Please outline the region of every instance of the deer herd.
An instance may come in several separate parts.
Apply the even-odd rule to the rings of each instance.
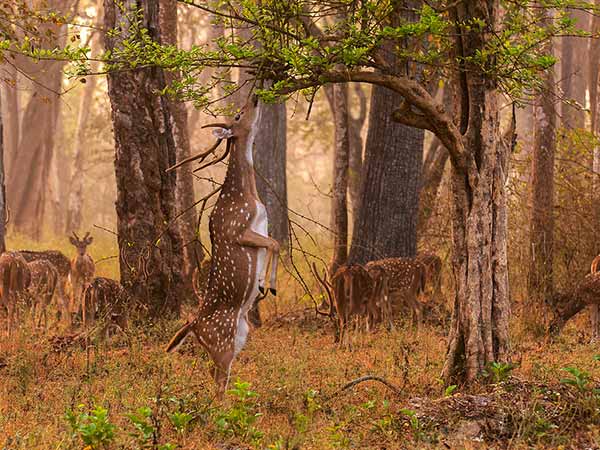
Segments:
[[[27,250],[6,252],[0,255],[0,304],[7,310],[7,321],[6,332],[9,337],[20,323],[20,310],[24,304],[30,311],[35,326],[47,328],[48,322],[48,307],[56,297],[58,319],[64,318],[69,326],[73,325],[74,319],[80,318],[86,328],[91,327],[100,315],[108,316],[107,324],[112,321],[123,328],[126,324],[126,312],[121,300],[124,296],[122,287],[117,281],[99,277],[94,278],[95,266],[92,258],[87,252],[87,248],[93,240],[89,232],[81,239],[74,232],[69,241],[76,249],[76,256],[71,260],[61,252],[56,250],[36,251]]]
[[[229,121],[210,125],[217,140],[209,150],[180,162],[167,170],[172,170],[197,159],[202,161],[215,152],[222,142],[226,142],[225,152],[214,160],[222,161],[229,154],[227,173],[209,221],[212,256],[196,268],[191,281],[199,303],[196,315],[176,332],[166,349],[169,353],[179,347],[189,335],[193,335],[215,363],[213,374],[220,397],[227,387],[232,362],[242,349],[249,333],[252,307],[268,294],[277,295],[276,280],[279,255],[279,243],[268,235],[268,221],[266,209],[258,197],[253,162],[253,149],[261,113],[261,105],[254,98]],[[95,276],[95,265],[87,250],[93,239],[88,232],[81,240],[74,232],[69,241],[76,249],[76,256],[71,260],[58,251],[34,251],[6,252],[0,255],[0,303],[7,312],[7,331],[10,336],[19,322],[20,305],[28,305],[36,326],[48,325],[47,309],[52,299],[57,298],[57,311],[71,326],[78,318],[87,330],[101,322],[104,331],[110,324],[126,328],[129,304],[125,291],[117,281]],[[429,285],[433,295],[439,290],[441,262],[437,255],[426,253],[414,258],[388,258],[370,262],[364,265],[354,264],[343,266],[330,276],[314,271],[330,302],[330,315],[337,318],[339,343],[350,346],[350,325],[364,319],[368,331],[381,322],[392,328],[394,315],[406,307],[416,325],[422,320],[425,291]]]

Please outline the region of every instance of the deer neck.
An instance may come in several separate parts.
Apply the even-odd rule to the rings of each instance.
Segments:
[[[250,128],[246,133],[242,133],[233,140],[228,169],[223,187],[223,191],[228,191],[232,193],[243,192],[251,195],[258,199],[253,161],[253,150],[260,119],[260,109],[256,114],[255,118]]]

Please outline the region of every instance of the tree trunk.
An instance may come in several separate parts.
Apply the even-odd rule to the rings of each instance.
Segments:
[[[556,144],[556,113],[554,105],[555,93],[555,84],[553,70],[548,70],[545,75],[544,84],[544,93],[537,98],[534,110],[534,143],[531,173],[531,186],[532,192],[531,203],[528,296],[527,306],[528,316],[524,319],[529,323],[539,323],[539,318],[544,316],[546,311],[544,307],[545,300],[553,293],[554,286],[553,281],[554,191],[554,167]],[[552,50],[551,41],[547,41],[543,51],[549,54]],[[541,17],[544,22],[547,18]]]
[[[599,84],[600,83],[598,61],[600,61],[600,42],[596,39],[590,39],[590,50],[588,60],[589,71],[588,76],[591,116],[591,131],[597,140],[598,139],[600,130],[600,120],[599,113],[600,107]],[[593,149],[593,155],[592,168],[593,172],[592,179],[592,205],[596,228],[597,230],[600,226],[600,145],[596,144]],[[600,338],[600,305],[591,305],[591,317],[592,335],[594,339]],[[600,31],[600,17],[595,14],[592,18],[592,32],[596,36]],[[600,248],[596,246],[595,253],[600,252]],[[600,3],[598,0],[596,3],[597,7]]]
[[[120,269],[121,281],[128,293],[147,307],[150,317],[162,317],[166,314],[178,313],[184,296],[182,242],[178,227],[172,222],[176,214],[176,174],[164,171],[176,162],[177,151],[172,126],[173,121],[167,99],[155,94],[165,87],[165,77],[161,68],[152,67],[112,72],[108,75],[108,91],[111,102],[116,151],[115,166],[117,185],[117,225],[120,255]],[[111,51],[120,48],[135,30],[131,28],[126,16],[132,10],[142,10],[141,26],[147,28],[150,38],[160,42],[159,9],[159,0],[127,0],[116,6],[114,0],[105,0],[105,29],[116,28],[118,32],[113,35],[106,35],[105,48]]]
[[[585,116],[587,79],[585,71],[587,54],[587,40],[580,37],[572,36],[561,38],[562,51],[561,60],[561,88],[564,96],[567,101],[574,101],[576,105],[563,103],[562,110],[562,114],[563,126],[570,129],[583,128]],[[575,26],[579,29],[588,31],[589,27],[589,15],[587,11],[581,10],[573,10],[570,15],[576,22]]]
[[[3,138],[4,142],[5,166],[6,173],[11,173],[11,159],[17,158],[18,150],[19,132],[20,128],[19,111],[18,84],[18,77],[16,67],[13,65],[3,64],[2,69],[5,74],[0,93],[2,97],[2,108],[1,113],[4,118],[3,123]]]
[[[73,154],[73,165],[69,193],[65,229],[67,234],[79,231],[82,225],[83,207],[83,189],[85,153],[88,129],[87,129],[93,97],[97,84],[97,76],[91,76],[86,78],[86,82],[83,88],[78,115],[75,136]],[[91,53],[92,59],[91,68],[92,72],[96,72],[98,64],[94,59],[100,54],[100,32],[94,32],[91,41]],[[97,21],[100,25],[102,22],[102,8],[99,4]]]
[[[202,258],[204,253],[197,235],[196,224],[196,215],[195,200],[192,169],[184,167],[176,171],[176,190],[175,195],[177,211],[190,210],[179,218],[176,224],[179,228],[180,233],[183,240],[184,276],[185,284],[188,291],[192,291],[191,277],[195,267]],[[176,147],[176,157],[178,161],[188,158],[191,154],[187,112],[184,104],[176,101],[168,101],[171,119],[171,126]],[[162,43],[167,44],[177,45],[177,0],[161,0],[160,21]],[[165,75],[167,84],[171,83],[180,77],[176,72],[166,72]]]
[[[6,251],[5,235],[6,237],[6,201],[5,178],[4,151],[4,132],[3,128],[4,116],[3,112],[0,115],[0,255]],[[4,99],[3,93],[0,93],[0,111],[4,111],[1,107]]]
[[[335,136],[333,174],[331,225],[334,234],[333,255],[330,270],[331,274],[335,273],[340,266],[346,264],[348,252],[348,222],[347,199],[350,138],[348,116],[348,88],[346,84],[336,84],[332,89]]]
[[[34,239],[39,239],[44,223],[44,211],[49,183],[50,169],[53,157],[53,149],[61,101],[58,96],[61,90],[63,61],[39,61],[35,63],[25,58],[18,58],[18,66],[36,81],[31,84],[32,94],[25,109],[20,126],[20,135],[17,154],[10,156],[10,171],[7,178],[8,203],[11,213],[11,222],[15,229]],[[65,44],[67,33],[66,25],[47,23],[38,27],[39,36],[46,36],[48,32],[52,38],[45,38],[43,46],[48,48],[61,47]],[[48,2],[45,6],[50,10],[66,14],[72,7],[74,0],[57,0]]]
[[[261,132],[257,136],[254,149],[254,157],[257,189],[261,200],[266,206],[269,225],[269,235],[278,241],[283,249],[289,241],[289,224],[287,196],[286,162],[287,141],[286,137],[287,127],[286,106],[284,102],[279,104],[263,105],[262,109],[260,127]]]
[[[355,118],[349,111],[349,121],[350,143],[348,192],[354,215],[359,211],[360,191],[363,161],[363,141],[361,133],[367,114],[367,98],[362,86],[358,83],[354,85],[354,91],[359,102],[359,112]]]
[[[423,164],[422,175],[422,181],[420,191],[420,201],[417,225],[418,235],[422,237],[422,235],[427,229],[429,220],[436,206],[439,188],[441,184],[444,172],[449,155],[447,150],[441,143],[438,138],[434,136],[433,138],[425,160]]]
[[[490,362],[505,362],[509,356],[509,321],[510,311],[507,264],[507,218],[505,185],[509,147],[501,143],[499,128],[499,110],[495,80],[486,77],[485,72],[470,63],[469,58],[482,49],[491,38],[487,30],[497,29],[498,0],[469,0],[454,9],[458,23],[468,23],[476,18],[486,25],[483,31],[461,26],[457,29],[457,49],[464,62],[460,69],[460,92],[462,99],[461,124],[464,148],[468,156],[466,169],[453,165],[452,179],[453,201],[453,269],[456,289],[453,314],[448,344],[448,351],[442,376],[448,381],[472,382]]]
[[[363,264],[369,261],[389,257],[414,256],[416,252],[417,234],[417,221],[423,149],[424,131],[393,122],[391,118],[393,112],[402,101],[402,97],[384,87],[374,86],[372,91],[369,121],[361,188],[360,207],[355,217],[349,263]]]

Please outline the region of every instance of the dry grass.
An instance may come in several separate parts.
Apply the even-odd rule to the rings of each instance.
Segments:
[[[458,386],[451,394],[439,379],[445,350],[445,329],[429,325],[417,332],[402,324],[393,332],[382,331],[360,338],[353,352],[341,350],[333,343],[333,326],[315,313],[295,281],[284,275],[279,288],[283,298],[267,300],[262,306],[265,318],[264,327],[251,333],[248,344],[234,365],[231,379],[252,383],[248,388],[243,384],[221,404],[213,402],[213,385],[209,375],[210,364],[203,352],[190,342],[177,354],[164,354],[164,348],[179,322],[139,323],[126,334],[115,335],[108,343],[63,340],[62,348],[55,336],[69,336],[69,330],[53,328],[47,333],[32,329],[27,319],[14,341],[0,337],[0,449],[80,449],[86,447],[82,437],[89,428],[83,415],[100,406],[108,410],[108,421],[115,426],[113,438],[88,448],[168,448],[167,443],[182,449],[287,448],[317,449],[340,448],[378,449],[431,448],[600,448],[600,402],[593,389],[600,376],[600,363],[593,358],[598,348],[578,330],[586,325],[583,317],[552,344],[533,339],[524,329],[513,335],[515,359],[520,364],[503,383],[486,383],[467,389]],[[571,365],[591,374],[582,390],[559,381],[571,375],[561,369]],[[398,394],[374,380],[340,391],[347,382],[365,375],[381,376],[400,389]],[[143,440],[129,415],[146,406],[148,439]],[[112,251],[110,243],[92,249],[95,258]],[[69,410],[80,427],[75,433],[65,415]],[[191,421],[178,432],[175,422],[182,417]],[[114,261],[104,274],[115,274]]]

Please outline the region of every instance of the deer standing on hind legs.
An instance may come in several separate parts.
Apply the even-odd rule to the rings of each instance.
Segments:
[[[259,123],[261,106],[253,99],[230,121],[209,126],[217,128],[215,135],[219,141],[208,151],[179,163],[170,170],[194,159],[204,158],[214,151],[223,139],[227,142],[225,154],[221,158],[230,153],[227,173],[217,202],[210,216],[209,228],[212,247],[212,255],[207,287],[196,318],[179,329],[168,345],[166,351],[170,352],[176,349],[190,333],[194,334],[214,363],[214,379],[217,385],[217,397],[221,399],[227,387],[232,362],[245,344],[249,330],[248,313],[261,292],[265,293],[267,282],[272,294],[276,293],[276,278],[279,244],[268,236],[266,208],[258,198],[253,163],[253,146]]]
[[[71,307],[70,308],[71,313],[79,314],[82,309],[82,297],[83,293],[93,278],[95,270],[95,266],[93,260],[90,255],[86,253],[88,246],[94,241],[89,232],[81,240],[74,231],[70,238],[71,244],[75,246],[77,250],[77,255],[71,261],[71,271],[70,275],[71,279],[72,289]]]

